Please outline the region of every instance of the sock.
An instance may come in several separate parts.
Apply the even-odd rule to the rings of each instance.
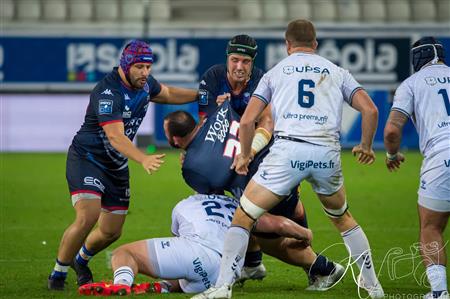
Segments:
[[[134,274],[131,268],[127,266],[123,266],[118,268],[118,269],[114,271],[114,284],[119,284],[131,286],[133,284],[134,278]]]
[[[53,270],[50,276],[52,278],[64,279],[67,277],[68,267],[69,269],[69,264],[66,264],[61,262],[57,259]]]
[[[222,253],[222,257],[220,267],[220,272],[215,286],[219,287],[223,285],[231,285],[237,277],[240,277],[240,272],[243,265],[245,253],[246,252],[249,240],[249,232],[245,229],[239,226],[230,226],[225,236],[224,245]]]
[[[342,237],[351,256],[358,266],[361,272],[366,287],[371,287],[377,285],[378,281],[372,260],[370,246],[367,238],[361,227],[358,225],[353,228],[341,233]]]
[[[262,261],[262,252],[260,249],[259,251],[249,252],[246,253],[244,262],[244,266],[247,267],[256,267],[260,265]]]
[[[314,263],[310,268],[309,272],[309,276],[314,276],[318,275],[323,276],[327,276],[331,274],[335,269],[335,267],[334,263],[328,260],[325,256],[319,255],[318,255]]]
[[[443,265],[429,265],[426,269],[426,273],[431,287],[431,291],[436,292],[442,291],[446,291],[447,289],[446,267]]]
[[[87,265],[89,261],[95,254],[87,249],[85,245],[83,245],[76,256],[76,259],[77,263],[83,266],[87,266]]]

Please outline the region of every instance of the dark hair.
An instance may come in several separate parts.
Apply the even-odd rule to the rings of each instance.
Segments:
[[[196,121],[189,112],[179,110],[171,113],[165,116],[164,120],[167,121],[167,126],[168,132],[170,136],[184,137],[193,131],[196,125]]]
[[[316,38],[316,32],[313,24],[307,20],[299,19],[290,22],[286,30],[285,35],[285,39],[290,42],[293,46],[298,47],[312,47]]]
[[[228,43],[226,53],[227,55],[234,54],[246,55],[252,58],[253,59],[256,57],[257,53],[257,44],[255,40],[255,39],[248,35],[243,34],[241,35],[237,35],[233,37],[232,38]]]
[[[428,36],[422,38],[417,41],[412,45],[411,54],[413,67],[416,72],[420,70],[424,66],[429,63],[435,61],[435,62],[440,61],[444,62],[445,57],[445,53],[443,45],[432,36]]]

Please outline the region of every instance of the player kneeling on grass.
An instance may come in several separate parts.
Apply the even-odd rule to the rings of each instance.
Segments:
[[[100,283],[93,283],[84,285],[79,288],[80,295],[119,295],[147,293],[164,293],[175,292],[196,293],[204,291],[214,284],[218,278],[220,261],[222,255],[223,243],[224,238],[230,224],[235,210],[239,204],[237,200],[223,195],[208,195],[196,194],[183,200],[176,205],[172,212],[172,225],[171,230],[175,237],[146,239],[123,245],[114,251],[112,258],[112,265],[114,272],[114,284]],[[312,231],[303,227],[284,217],[283,225],[273,226],[270,232],[279,234],[300,242],[304,242],[306,247],[312,241]],[[150,283],[133,284],[136,273],[141,273],[156,278],[161,278],[166,280]],[[279,217],[267,213],[262,217],[261,224],[267,216],[268,223],[273,222],[269,217]],[[260,228],[256,223],[255,232]],[[266,224],[264,231],[269,232]]]

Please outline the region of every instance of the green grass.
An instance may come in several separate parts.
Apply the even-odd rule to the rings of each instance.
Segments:
[[[0,154],[0,267],[1,271],[0,288],[0,298],[77,298],[73,272],[69,273],[67,289],[63,292],[50,292],[46,290],[46,279],[53,266],[60,238],[64,230],[71,222],[74,216],[65,180],[65,154]],[[416,207],[418,179],[421,160],[420,154],[416,152],[407,152],[407,161],[399,172],[390,174],[385,168],[381,151],[374,166],[359,166],[348,152],[343,152],[343,166],[350,210],[364,229],[371,243],[374,258],[381,281],[389,298],[419,298],[417,294],[427,292],[427,287],[418,283],[412,274],[412,269],[421,262],[416,251],[411,254],[410,247],[418,240],[418,223]],[[108,266],[108,252],[122,244],[136,240],[170,235],[171,210],[177,201],[193,193],[182,181],[178,159],[178,153],[169,151],[165,163],[159,172],[149,177],[137,163],[130,162],[132,201],[122,237],[107,250],[98,254],[90,264],[97,280],[111,280],[112,274]],[[349,271],[341,284],[326,293],[314,293],[303,291],[307,284],[303,270],[282,263],[265,255],[264,262],[268,270],[268,277],[262,282],[247,282],[243,288],[234,287],[234,298],[358,298],[357,290]],[[328,246],[341,243],[341,238],[322,211],[319,203],[308,184],[303,184],[302,197],[308,213],[308,219],[314,234],[313,246],[316,251],[326,250],[325,254],[335,260],[343,260],[346,256],[344,247],[340,245]],[[404,258],[395,263],[384,259],[393,247],[403,250]],[[415,273],[418,281],[425,270],[420,264]],[[183,294],[171,294],[163,298],[189,298]],[[138,281],[147,280],[144,276],[139,276]],[[447,229],[445,239],[449,240],[450,236]],[[396,269],[396,276],[388,275]]]

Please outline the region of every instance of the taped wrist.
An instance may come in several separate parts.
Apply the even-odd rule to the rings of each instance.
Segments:
[[[264,147],[268,145],[272,136],[272,134],[264,128],[261,127],[256,129],[254,138],[253,139],[251,147],[252,151],[253,156],[254,155],[261,151]]]

